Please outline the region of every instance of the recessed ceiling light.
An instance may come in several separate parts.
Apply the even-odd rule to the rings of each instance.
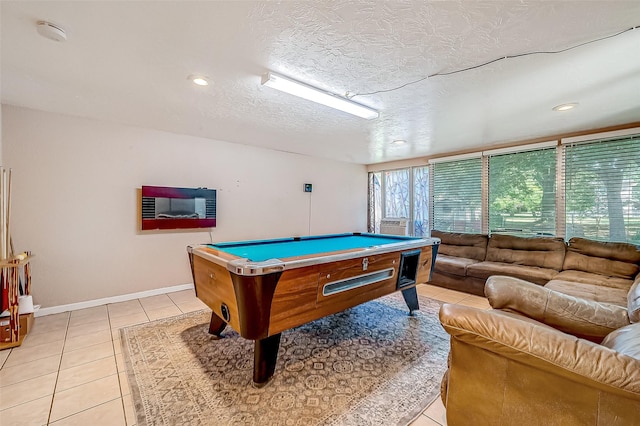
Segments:
[[[190,80],[195,84],[201,86],[208,86],[209,84],[207,77],[198,75],[191,75],[187,78]]]
[[[395,140],[390,143],[393,145],[403,145],[407,143],[407,141],[405,140]]]
[[[552,108],[555,111],[567,111],[573,109],[578,106],[578,103],[568,103],[564,104],[558,105]]]

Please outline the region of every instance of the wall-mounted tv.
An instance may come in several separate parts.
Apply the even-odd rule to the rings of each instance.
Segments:
[[[152,186],[142,186],[141,230],[166,229],[177,229],[210,228],[216,226],[216,190],[204,188],[183,188]]]

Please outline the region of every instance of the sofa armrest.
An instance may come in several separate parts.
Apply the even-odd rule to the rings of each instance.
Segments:
[[[616,305],[597,302],[591,300],[579,298],[555,291],[515,278],[503,276],[493,276],[488,278],[485,287],[485,294],[493,308],[513,311],[551,326],[566,333],[598,342],[611,332],[630,323],[627,309]]]
[[[636,400],[640,399],[640,360],[621,354],[602,346],[529,320],[523,321],[516,317],[497,314],[497,311],[486,311],[460,305],[446,304],[440,308],[440,321],[452,338],[511,360],[570,379],[570,380]]]

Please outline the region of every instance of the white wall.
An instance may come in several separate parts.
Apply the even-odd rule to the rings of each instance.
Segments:
[[[366,230],[367,167],[200,138],[126,126],[4,105],[2,112],[2,146],[4,165],[13,169],[11,234],[17,251],[29,249],[37,256],[32,260],[34,302],[49,307],[183,284],[192,282],[186,251],[186,245],[211,241],[208,231],[139,231],[139,188],[143,185],[214,188],[218,190],[217,227],[211,232],[215,241],[252,239]],[[303,183],[313,183],[313,194],[303,193]]]

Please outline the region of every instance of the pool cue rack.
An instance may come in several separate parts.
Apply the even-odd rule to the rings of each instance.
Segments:
[[[13,243],[10,235],[11,191],[11,170],[0,166],[0,280],[2,292],[1,296],[2,306],[1,311],[8,310],[9,316],[0,317],[0,350],[20,346],[31,326],[34,317],[33,313],[20,315],[19,310],[20,282],[25,286],[21,292],[25,295],[31,295],[31,278],[30,263],[32,256],[30,252],[25,252],[14,256]]]
[[[28,252],[9,259],[0,261],[0,269],[2,285],[3,289],[8,288],[8,305],[9,317],[2,317],[0,319],[3,323],[2,328],[8,328],[8,333],[3,333],[3,338],[0,342],[0,350],[20,346],[25,338],[33,320],[33,313],[22,315],[25,321],[21,321],[21,315],[19,315],[19,305],[18,301],[20,278],[22,275],[24,279],[24,295],[31,295],[31,283],[30,262],[33,256]],[[8,325],[5,324],[8,318]]]

